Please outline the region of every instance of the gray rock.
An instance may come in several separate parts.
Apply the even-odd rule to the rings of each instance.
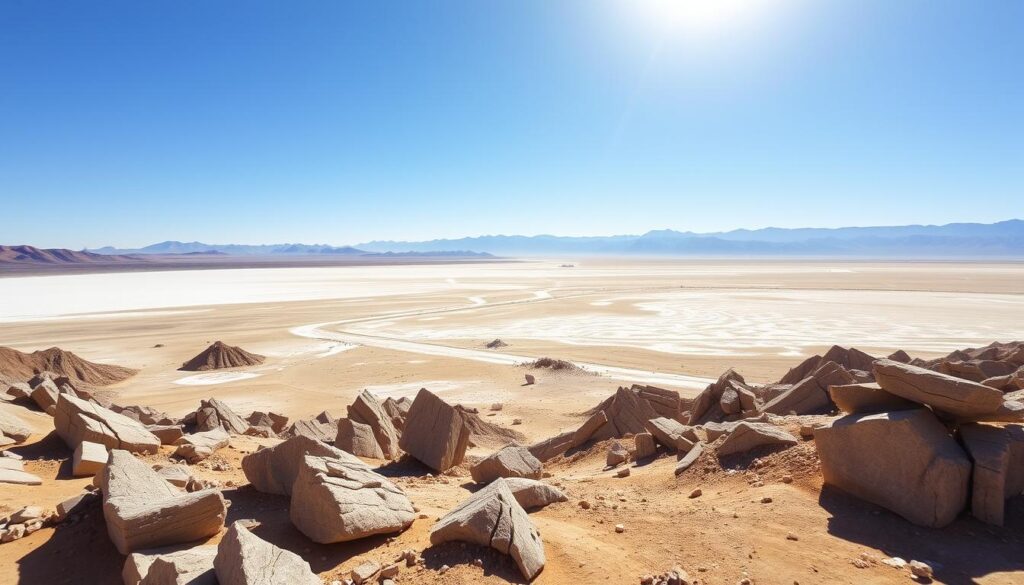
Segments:
[[[471,433],[462,412],[448,404],[426,389],[420,389],[409,411],[399,445],[402,450],[426,465],[438,471],[444,471],[463,461]]]
[[[875,361],[874,374],[881,388],[890,393],[918,403],[925,404],[939,410],[964,419],[978,419],[997,412],[1003,405],[1003,393],[996,389],[977,383],[914,366],[885,359]]]
[[[797,438],[780,428],[767,423],[748,422],[742,421],[736,424],[734,428],[716,448],[716,452],[719,457],[746,452],[756,447],[767,445],[791,446],[798,443]]]
[[[244,457],[242,461],[243,471],[247,479],[257,491],[266,493],[290,495],[295,481],[303,464],[303,458],[307,455],[343,460],[350,460],[352,456],[334,447],[302,435],[291,438],[273,447],[261,449]]]
[[[374,434],[373,427],[347,418],[337,421],[337,436],[335,442],[337,448],[357,456],[375,459],[385,459],[385,456]]]
[[[214,567],[219,585],[322,585],[321,581],[312,571],[308,563],[296,554],[278,547],[256,536],[240,523],[235,521],[221,541],[214,560]]]
[[[156,453],[161,443],[159,438],[149,431],[140,423],[96,404],[67,394],[61,394],[56,405],[54,420],[55,431],[74,450],[83,440],[101,444],[110,449],[121,449],[134,452],[147,453]]]
[[[525,478],[505,478],[504,480],[517,501],[523,508],[528,510],[544,507],[552,503],[567,501],[567,497],[562,491],[555,487],[537,480]]]
[[[539,479],[543,471],[542,463],[525,447],[514,445],[509,445],[490,455],[471,467],[471,475],[476,483],[488,483],[498,478],[521,477],[533,479]]]
[[[125,585],[218,585],[213,566],[218,547],[211,545],[202,545],[182,550],[150,550],[129,554],[122,569],[122,578]]]

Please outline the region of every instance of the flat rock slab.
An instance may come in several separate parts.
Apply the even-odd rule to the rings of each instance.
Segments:
[[[881,388],[890,393],[918,403],[925,404],[939,410],[961,418],[983,417],[987,414],[995,413],[1003,404],[1003,393],[996,389],[977,383],[918,367],[886,359],[880,359],[875,362],[874,369],[875,378]]]
[[[983,424],[967,424],[960,427],[960,434],[964,447],[974,463],[971,506],[972,514],[981,521],[999,526],[1003,525],[1006,499],[1024,493],[1024,425],[1009,425],[1002,427]]]
[[[0,435],[11,438],[16,443],[21,443],[28,439],[32,433],[32,429],[17,416],[4,410],[0,410]]]
[[[796,414],[800,415],[825,413],[831,410],[832,404],[828,391],[829,386],[850,384],[856,381],[852,375],[840,365],[832,361],[824,361],[807,377],[799,381],[789,390],[774,398],[764,405],[763,412],[781,415]]]
[[[972,466],[970,460],[945,427],[930,410],[924,408],[887,413],[848,415],[815,430],[815,439],[825,483],[839,488],[855,496],[888,509],[921,526],[942,527],[953,521],[966,505]]]
[[[542,463],[525,447],[514,445],[509,445],[490,455],[471,467],[471,475],[476,483],[487,483],[499,478],[520,477],[532,479],[539,479],[543,471]]]
[[[57,434],[74,450],[80,442],[87,441],[101,444],[110,449],[121,449],[134,452],[147,453],[156,453],[161,443],[160,439],[139,422],[98,405],[67,394],[60,394],[55,410],[54,423]]]
[[[228,446],[231,437],[223,428],[219,427],[211,430],[182,436],[175,442],[176,448],[174,455],[194,464],[209,458],[215,451]]]
[[[504,481],[508,486],[516,500],[526,510],[542,508],[552,503],[568,501],[568,497],[558,488],[534,479],[522,478],[505,478]]]
[[[10,469],[4,468],[0,468],[0,483],[14,484],[19,485],[41,485],[43,481],[39,477],[21,470]]]
[[[674,472],[675,476],[679,476],[692,466],[700,457],[704,451],[703,443],[698,443],[681,458],[677,462]]]
[[[72,475],[79,477],[93,476],[103,469],[107,462],[108,458],[108,452],[106,447],[101,444],[88,441],[82,441],[74,450],[72,461]]]
[[[195,541],[217,534],[224,525],[227,507],[222,494],[214,489],[187,493],[178,491],[147,465],[126,451],[112,450],[109,462],[99,476],[101,489],[104,495],[103,510],[109,536],[119,551],[126,555],[136,550]]]
[[[295,481],[303,464],[303,458],[308,455],[338,459],[346,459],[352,456],[334,447],[308,437],[300,435],[291,438],[273,447],[261,449],[244,457],[242,461],[243,471],[247,479],[257,491],[275,494],[290,495]]]
[[[471,433],[462,413],[426,389],[420,389],[409,411],[399,445],[401,449],[429,467],[442,472],[463,461]]]
[[[322,581],[313,573],[308,563],[296,554],[278,547],[256,536],[239,523],[235,522],[221,541],[213,563],[219,585],[322,585]]]
[[[202,545],[183,550],[172,551],[152,550],[133,553],[129,555],[122,570],[122,579],[125,585],[218,585],[213,565],[218,547],[211,545]]]
[[[833,385],[829,387],[829,394],[833,402],[844,412],[850,414],[886,412],[918,408],[919,404],[883,390],[877,383],[857,383],[851,384]]]
[[[669,449],[685,453],[689,451],[699,439],[693,427],[682,424],[676,420],[665,417],[656,417],[645,422],[644,426],[647,432],[654,436],[656,441]]]
[[[540,573],[546,563],[543,544],[539,534],[525,511],[515,498],[505,480],[499,479],[474,494],[439,520],[431,530],[430,540],[433,545],[449,541],[461,541],[490,547],[511,556],[525,578],[531,580]]]
[[[374,472],[364,463],[353,456],[342,452],[342,458],[310,456],[304,457],[293,486],[289,513],[293,524],[310,539],[319,543],[345,542],[374,535],[399,532],[411,525],[416,516],[413,506],[404,492],[384,477]]]
[[[145,428],[158,437],[163,445],[172,445],[184,435],[183,427],[176,425],[147,425]]]
[[[716,452],[719,457],[746,452],[757,447],[768,445],[775,445],[787,447],[798,443],[798,439],[779,427],[767,423],[749,422],[737,422],[733,429],[717,447]]]

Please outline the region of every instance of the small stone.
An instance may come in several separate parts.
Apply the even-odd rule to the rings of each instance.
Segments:
[[[700,497],[702,494],[702,490],[699,488],[695,488],[697,489],[692,490],[688,497],[692,499]]]
[[[442,575],[447,572],[450,568],[446,563],[439,568],[438,572]]]
[[[41,518],[44,514],[40,506],[26,506],[10,516],[7,521],[10,524],[21,524],[33,520]]]
[[[623,533],[625,530],[625,526],[622,524],[619,524],[615,525],[615,532],[618,533]]]
[[[399,572],[399,566],[397,563],[393,563],[386,566],[381,569],[380,574],[381,578],[389,578],[397,576]]]
[[[881,562],[886,565],[898,569],[902,569],[908,564],[905,560],[899,557],[892,557],[881,560]]]
[[[797,541],[800,539],[799,538],[796,534],[792,533],[788,533],[786,537],[788,541],[789,540],[793,541]]]
[[[912,575],[922,579],[932,579],[933,575],[933,568],[928,564],[922,561],[910,560],[909,567]]]
[[[590,501],[582,500],[580,501],[579,502],[579,507],[585,510],[589,510],[591,507]]]
[[[624,478],[630,476],[630,468],[626,467],[625,467],[621,469],[616,473],[616,477],[620,478]]]
[[[868,568],[871,564],[860,558],[852,559],[851,563],[856,567],[860,569]]]
[[[773,499],[770,497],[766,496],[761,499],[761,503],[764,504],[772,503]]]
[[[792,476],[787,474],[787,475],[782,476],[782,482],[788,484],[792,483],[793,479]]]
[[[351,578],[355,585],[362,585],[363,583],[367,583],[380,571],[381,567],[376,561],[368,560],[359,565],[351,571]]]

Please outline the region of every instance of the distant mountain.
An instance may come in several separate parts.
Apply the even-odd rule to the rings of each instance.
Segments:
[[[412,258],[448,257],[471,258],[495,258],[492,254],[484,252],[476,252],[461,250],[453,251],[439,251],[417,252],[411,251],[397,252],[365,253],[361,256],[368,257]]]
[[[18,245],[14,246],[0,245],[0,265],[65,265],[99,263],[108,264],[116,262],[143,262],[143,259],[122,255],[103,255],[86,251],[75,251],[67,249],[42,249],[26,245]]]
[[[205,254],[216,253],[239,256],[244,255],[338,255],[361,255],[367,252],[348,246],[338,247],[320,244],[309,245],[288,243],[284,244],[254,245],[228,244],[208,244],[197,242],[166,241],[136,249],[120,249],[109,246],[92,250],[96,254],[182,255],[187,254]]]
[[[1024,221],[1015,219],[991,224],[957,223],[938,226],[930,225],[830,228],[768,228],[753,230],[740,229],[726,232],[703,233],[656,230],[640,235],[624,235],[603,237],[513,236],[500,235],[436,240],[421,242],[393,241],[373,241],[356,245],[361,249],[375,252],[472,250],[502,255],[601,255],[679,255],[804,256],[894,257],[942,258],[947,257],[1024,257]]]

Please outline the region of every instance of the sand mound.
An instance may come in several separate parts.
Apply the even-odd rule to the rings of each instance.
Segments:
[[[583,371],[580,367],[573,363],[567,360],[555,359],[548,357],[543,357],[528,363],[525,366],[536,369],[546,369],[562,371]]]
[[[253,366],[262,364],[265,360],[264,356],[248,352],[238,347],[228,345],[220,341],[216,341],[202,352],[187,362],[183,364],[180,370],[191,371],[200,371]]]
[[[11,348],[0,347],[0,377],[5,378],[9,381],[26,381],[38,372],[48,371],[68,378],[72,381],[94,386],[104,386],[124,380],[134,375],[137,371],[124,367],[90,362],[70,352],[55,347],[30,353],[21,352]]]

